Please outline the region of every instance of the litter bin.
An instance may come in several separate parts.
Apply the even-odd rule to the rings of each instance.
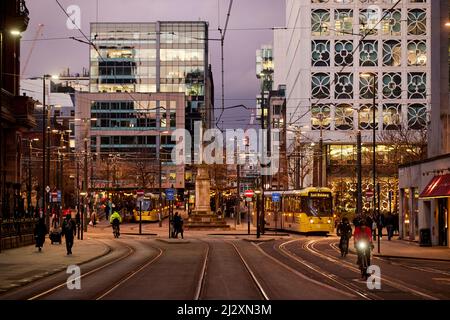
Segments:
[[[427,246],[432,246],[431,239],[431,230],[429,229],[420,229],[420,240],[419,242],[420,246],[424,246],[429,247]]]

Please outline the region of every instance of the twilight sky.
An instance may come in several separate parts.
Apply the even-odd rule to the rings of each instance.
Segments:
[[[239,104],[243,104],[250,108],[255,107],[255,97],[259,90],[259,85],[255,75],[255,52],[262,44],[272,43],[272,31],[264,28],[285,26],[285,0],[234,0],[225,42],[225,107]],[[160,20],[204,20],[209,22],[210,38],[219,38],[218,26],[220,13],[220,25],[223,29],[230,0],[59,0],[64,8],[77,4],[81,10],[81,29],[89,37],[89,23],[97,21],[102,22],[150,22]],[[89,68],[89,46],[72,40],[41,40],[36,42],[24,77],[58,73],[70,67],[71,73],[81,73],[83,67]],[[30,22],[28,30],[23,34],[22,40],[34,39],[38,24],[44,24],[43,32],[37,38],[81,37],[79,30],[71,30],[66,27],[67,17],[54,0],[25,0],[30,13]],[[210,59],[213,69],[215,88],[216,108],[221,106],[220,42],[210,41]],[[242,109],[231,109],[222,116],[224,128],[245,128],[250,118],[248,112]],[[23,64],[29,54],[32,41],[22,41],[21,58]],[[216,117],[220,112],[216,111]]]

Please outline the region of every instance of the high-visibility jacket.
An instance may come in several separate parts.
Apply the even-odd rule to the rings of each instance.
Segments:
[[[111,215],[109,220],[111,224],[112,224],[115,219],[118,219],[121,224],[122,222],[122,218],[118,212],[116,211]]]

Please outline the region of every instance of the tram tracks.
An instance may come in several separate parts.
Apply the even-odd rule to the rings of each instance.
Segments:
[[[99,300],[104,298],[134,276],[152,264],[162,255],[163,251],[162,249],[151,246],[149,246],[157,252],[157,254],[145,259],[145,261],[137,266],[134,270],[130,271],[123,276],[111,286],[104,290],[100,294],[96,293],[94,296],[93,300]],[[126,243],[122,243],[126,250],[126,252],[102,265],[94,268],[74,279],[70,281],[79,281],[98,274],[106,269],[118,264],[133,255],[137,252],[136,248]],[[52,287],[32,296],[27,300],[33,300],[44,299],[53,294],[57,294],[58,290],[62,290],[67,287],[67,282],[64,282]]]
[[[302,249],[303,249],[321,258],[334,263],[354,272],[360,275],[360,270],[353,264],[349,262],[345,261],[339,259],[334,256],[330,255],[318,250],[315,245],[323,240],[310,240],[302,244]],[[438,298],[414,288],[412,288],[401,281],[392,279],[391,277],[384,275],[383,278],[383,282],[396,289],[413,294],[414,295],[425,299],[434,300],[440,300]]]
[[[264,300],[270,300],[269,297],[259,281],[258,280],[255,274],[252,270],[249,265],[244,258],[235,244],[231,242],[229,242],[234,248],[239,257],[248,273],[263,299]]]
[[[197,286],[195,292],[194,300],[202,300],[205,298],[204,294],[206,290],[207,277],[214,273],[208,273],[208,264],[210,257],[211,246],[209,242],[202,240],[198,240],[207,244],[205,251],[204,257],[200,274],[198,279]],[[242,264],[255,288],[258,292],[258,294],[262,300],[270,300],[266,292],[260,282],[257,278],[254,272],[239,250],[237,246],[231,241],[225,241],[228,245],[232,246],[234,251]]]
[[[125,247],[129,250],[123,254],[107,263],[88,271],[88,272],[82,274],[78,277],[72,280],[74,281],[78,281],[88,276],[96,273],[106,268],[107,267],[117,263],[127,258],[135,253],[135,249],[130,246],[125,244]],[[34,300],[41,299],[67,286],[67,282],[62,282],[64,283],[59,284],[39,293],[34,295],[26,300]]]
[[[341,279],[341,278],[336,275],[331,273],[324,270],[318,266],[300,257],[286,248],[286,246],[300,240],[296,239],[284,242],[278,246],[278,250],[283,254],[292,260],[296,261],[310,270],[326,278],[344,288],[357,296],[366,300],[383,299],[375,294],[368,293],[354,285],[354,284]]]
[[[112,286],[96,297],[95,300],[100,300],[104,298],[114,291],[116,290],[122,285],[128,281],[142,271],[157,261],[162,255],[164,251],[163,249],[157,247],[151,246],[151,248],[155,249],[158,253],[153,257],[150,258],[145,261],[134,270],[130,271],[124,278],[118,281]]]

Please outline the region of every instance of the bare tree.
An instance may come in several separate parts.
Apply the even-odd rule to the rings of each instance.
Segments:
[[[158,164],[153,161],[142,159],[136,161],[132,166],[132,171],[136,178],[136,182],[140,187],[145,188],[154,188],[160,182],[157,178],[159,174],[159,168]]]
[[[427,132],[426,128],[415,130],[403,127],[396,130],[383,130],[380,136],[380,142],[390,148],[389,152],[390,162],[394,164],[399,165],[411,162],[425,159],[427,156]]]
[[[306,144],[297,144],[294,151],[288,156],[288,174],[289,180],[294,187],[294,188],[299,189],[304,185],[305,178],[310,175],[313,169],[313,165],[314,159],[313,154],[311,154],[309,146]]]

